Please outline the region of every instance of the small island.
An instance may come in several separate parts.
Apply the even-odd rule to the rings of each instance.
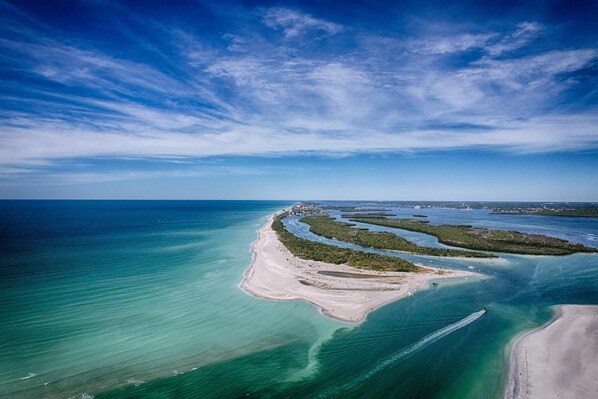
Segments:
[[[363,213],[345,213],[341,214],[342,219],[343,218],[360,217],[378,218],[379,217],[390,217],[395,216],[393,213],[389,212],[365,212]],[[322,216],[326,216],[328,215],[324,215]]]
[[[311,232],[324,237],[354,244],[364,247],[405,252],[422,255],[453,257],[495,258],[495,255],[485,253],[461,250],[426,247],[417,245],[401,237],[389,232],[377,232],[359,228],[352,224],[336,221],[329,217],[323,216],[308,216],[301,219],[300,221],[309,225]],[[373,218],[363,218],[370,221]]]
[[[326,205],[322,207],[322,209],[337,210],[343,212],[390,212],[390,210],[382,207],[359,206],[340,206]]]
[[[544,206],[540,207],[531,207],[501,207],[493,208],[491,212],[492,214],[507,215],[525,215],[548,216],[571,217],[598,218],[598,207],[581,207],[577,208],[567,207],[548,207]]]
[[[443,244],[475,250],[535,255],[567,255],[579,252],[598,252],[598,249],[587,247],[581,244],[574,243],[561,239],[538,234],[531,234],[515,231],[493,230],[465,225],[433,225],[424,220],[408,219],[366,218],[351,218],[352,221],[401,229],[423,233],[435,236]]]

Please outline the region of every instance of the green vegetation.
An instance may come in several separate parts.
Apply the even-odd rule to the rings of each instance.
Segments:
[[[591,248],[564,240],[537,234],[530,234],[514,231],[492,230],[481,228],[477,228],[467,225],[431,225],[426,221],[410,219],[355,218],[353,221],[396,228],[429,234],[437,237],[440,242],[448,245],[478,250],[494,251],[521,254],[544,255],[566,255],[578,252],[598,252],[598,249]]]
[[[492,258],[496,256],[491,254],[452,249],[448,249],[425,247],[419,246],[401,237],[389,232],[376,232],[365,229],[360,229],[351,224],[336,221],[329,217],[315,217],[311,216],[302,218],[300,221],[310,225],[310,231],[318,235],[337,240],[347,242],[366,247],[389,250],[394,250],[424,255],[455,257]],[[389,219],[374,218],[364,218],[364,220],[372,220],[385,221]]]
[[[369,212],[365,213],[357,213],[341,214],[341,217],[346,218],[374,218],[385,217],[394,216],[394,214],[389,212]]]
[[[585,209],[527,209],[513,210],[495,209],[490,213],[497,214],[522,214],[527,215],[550,216],[575,217],[598,218],[598,209],[594,208],[587,208]]]
[[[347,249],[303,239],[289,232],[284,226],[282,219],[287,216],[286,214],[276,215],[272,224],[272,228],[277,234],[279,239],[292,254],[303,259],[319,261],[335,264],[346,264],[358,268],[377,270],[414,272],[418,271],[418,267],[407,260]]]
[[[423,218],[427,218],[429,216],[425,215],[419,214],[414,214],[413,217]]]
[[[387,212],[390,210],[380,207],[376,207],[342,206],[323,206],[322,209],[325,209],[338,210],[342,212]]]

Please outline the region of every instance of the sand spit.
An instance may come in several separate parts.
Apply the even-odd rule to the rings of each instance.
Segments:
[[[511,355],[509,381],[505,395],[506,399],[541,398],[583,399],[598,398],[598,327],[598,306],[564,305],[557,307],[556,316],[553,321],[542,327],[527,333],[517,340],[513,347]]]
[[[358,269],[344,265],[337,265],[301,259],[292,255],[278,239],[276,233],[271,227],[273,215],[260,230],[258,238],[252,245],[254,256],[253,262],[245,273],[240,287],[248,293],[257,297],[273,300],[304,300],[313,304],[326,316],[346,322],[357,323],[362,322],[368,313],[385,304],[405,297],[428,287],[430,281],[447,278],[472,277],[474,273],[462,271],[427,268],[428,273],[382,272]]]

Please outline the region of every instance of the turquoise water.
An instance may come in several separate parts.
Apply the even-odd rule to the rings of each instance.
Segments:
[[[585,254],[562,257],[537,257],[500,254],[505,262],[499,263],[411,256],[422,263],[483,271],[488,278],[478,281],[440,281],[438,286],[381,308],[358,327],[322,317],[313,307],[301,301],[279,302],[255,299],[237,288],[251,257],[249,246],[269,214],[290,204],[282,202],[189,201],[4,201],[0,203],[0,321],[0,398],[66,398],[88,394],[98,398],[373,397],[466,398],[501,398],[506,377],[509,341],[522,331],[544,323],[551,317],[550,305],[562,303],[598,303],[598,255]],[[550,234],[597,247],[598,221],[593,219],[494,215],[476,210],[423,209],[416,212],[429,215],[432,223],[466,223]],[[307,238],[314,238],[296,221],[290,227]],[[471,317],[485,305],[491,310],[481,318]],[[415,213],[399,206],[394,212]]]

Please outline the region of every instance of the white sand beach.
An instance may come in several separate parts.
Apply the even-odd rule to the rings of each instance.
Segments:
[[[512,349],[509,381],[505,395],[507,399],[539,398],[583,399],[598,398],[598,306],[563,305],[557,307],[556,316],[549,324],[525,334],[517,340]]]
[[[279,240],[271,226],[273,215],[260,230],[258,238],[252,245],[254,256],[253,262],[247,270],[240,285],[243,290],[257,297],[274,300],[304,300],[313,304],[326,316],[346,322],[357,323],[362,322],[368,313],[385,304],[405,297],[428,287],[430,281],[448,278],[473,278],[476,274],[464,271],[426,268],[427,272],[412,273],[400,272],[382,272],[301,259],[293,256]]]

